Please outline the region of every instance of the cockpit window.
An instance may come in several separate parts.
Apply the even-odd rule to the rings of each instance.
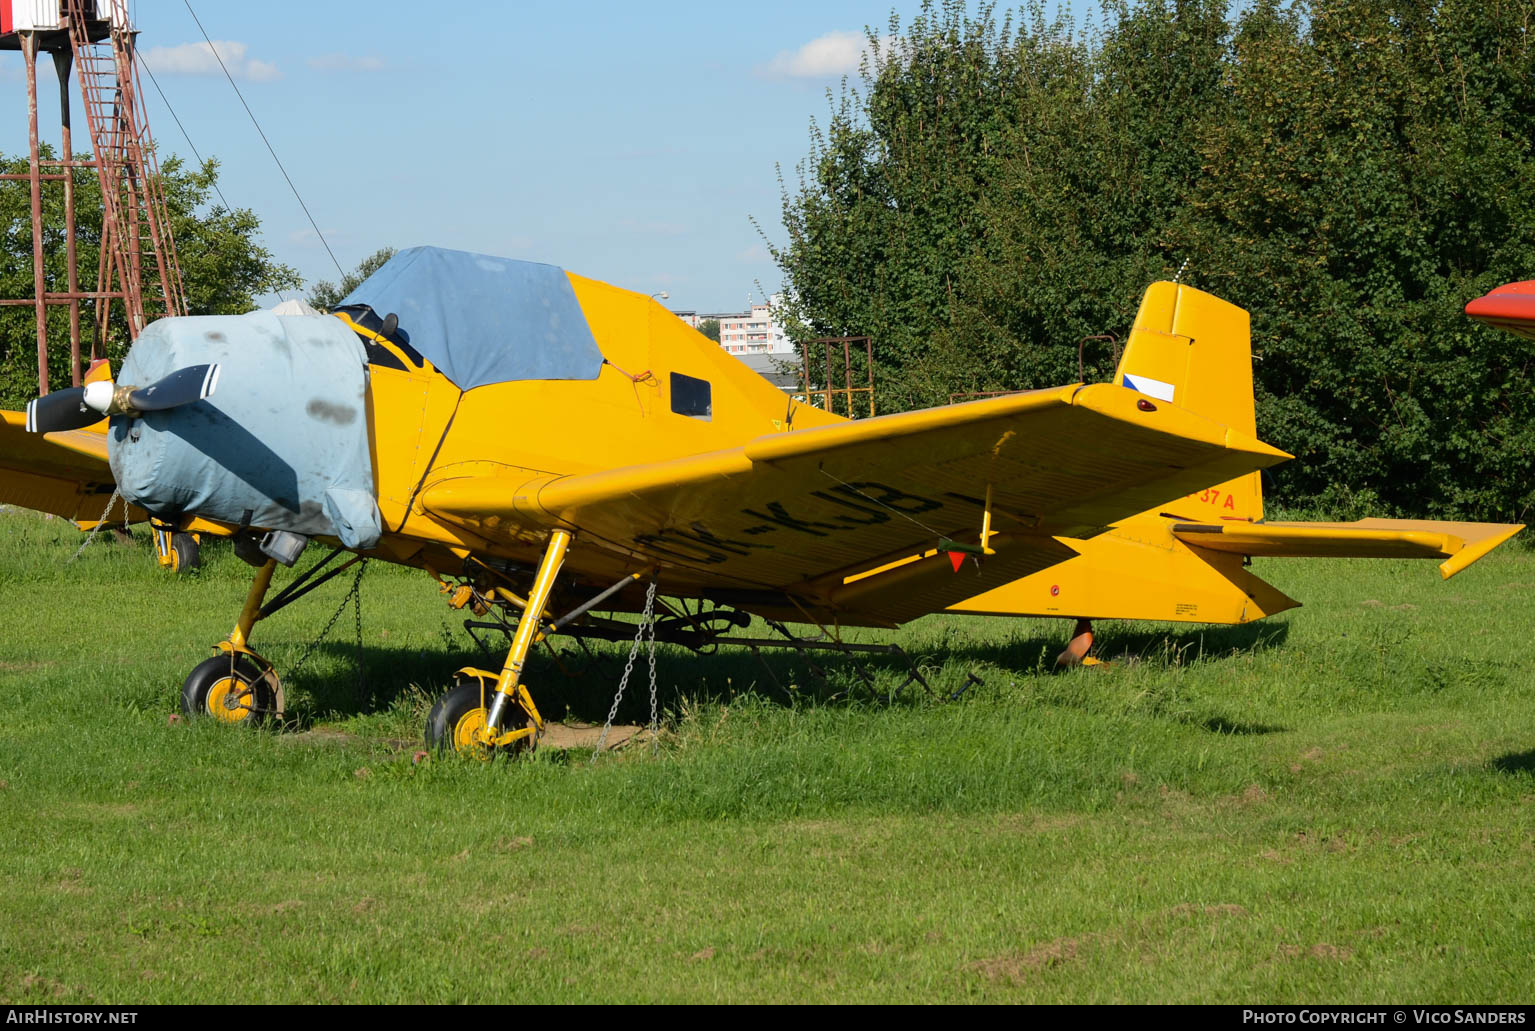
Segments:
[[[674,413],[706,420],[712,420],[712,396],[711,385],[708,381],[673,372],[670,377],[671,409]]]
[[[354,329],[364,344],[369,365],[408,371],[420,370],[427,367],[426,359],[411,345],[409,333],[396,322],[389,333],[383,332],[388,327],[387,320],[378,316],[374,309],[364,303],[334,307],[329,313],[341,319]]]

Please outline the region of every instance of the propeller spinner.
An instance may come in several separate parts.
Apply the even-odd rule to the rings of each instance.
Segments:
[[[135,415],[146,412],[166,410],[207,398],[213,394],[218,384],[220,364],[212,363],[182,368],[145,387],[118,386],[110,381],[100,381],[52,392],[28,403],[26,411],[26,431],[44,433],[85,428],[97,422],[104,416],[120,414]]]

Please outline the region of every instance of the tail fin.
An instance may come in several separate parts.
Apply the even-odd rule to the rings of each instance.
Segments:
[[[1197,413],[1250,436],[1256,435],[1249,320],[1247,311],[1207,293],[1179,284],[1158,281],[1147,288],[1114,379],[1116,383]],[[1264,515],[1260,473],[1254,472],[1189,496],[1198,518],[1261,521]]]

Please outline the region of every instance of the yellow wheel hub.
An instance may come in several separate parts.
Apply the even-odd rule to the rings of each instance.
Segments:
[[[487,725],[487,710],[482,707],[469,710],[452,727],[451,744],[455,752],[481,759],[489,759],[490,751],[482,738]]]
[[[254,687],[231,675],[218,679],[209,689],[206,702],[208,713],[221,722],[236,724],[250,719],[253,714],[252,708],[256,701]]]

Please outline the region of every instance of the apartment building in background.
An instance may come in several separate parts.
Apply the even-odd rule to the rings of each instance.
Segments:
[[[720,327],[719,345],[729,353],[736,355],[759,354],[794,355],[794,348],[783,329],[775,320],[774,309],[781,301],[782,295],[776,294],[766,302],[750,304],[748,311],[714,313],[691,311],[672,311],[675,315],[695,330],[705,320],[718,320]]]
[[[766,302],[750,304],[749,311],[716,316],[720,321],[720,346],[730,353],[738,355],[757,354],[792,354],[794,349],[783,329],[774,319],[774,306],[781,302],[782,295],[775,295]]]
[[[673,314],[696,330],[703,321],[714,319],[720,324],[720,347],[739,359],[750,368],[787,392],[798,391],[799,379],[795,350],[783,329],[774,319],[774,309],[781,302],[782,294],[776,294],[764,303],[750,303],[748,311],[713,313],[674,309]]]

